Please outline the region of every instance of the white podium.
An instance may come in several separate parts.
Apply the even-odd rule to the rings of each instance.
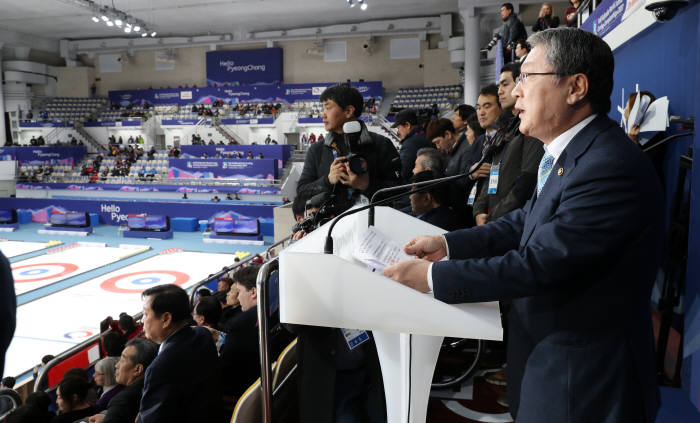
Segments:
[[[341,219],[333,231],[334,255],[323,254],[323,247],[329,224],[323,226],[280,253],[280,316],[282,322],[298,324],[368,330],[373,331],[382,370],[389,423],[424,423],[432,378],[443,336],[502,341],[501,321],[498,302],[450,305],[434,299],[432,293],[423,294],[373,272],[351,256],[353,245],[367,230],[367,210]],[[400,245],[421,234],[442,234],[443,230],[388,207],[377,207],[375,214],[375,224],[378,229]]]

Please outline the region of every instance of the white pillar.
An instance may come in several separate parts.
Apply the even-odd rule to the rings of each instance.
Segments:
[[[464,30],[464,103],[475,106],[480,87],[480,40],[479,17],[477,12],[474,6],[464,7],[460,0],[460,15],[463,22]]]
[[[2,63],[2,51],[3,43],[0,43],[0,147],[5,145],[6,141],[6,131],[5,127],[6,123],[5,118],[5,111],[4,88],[2,81],[3,75],[4,75]]]

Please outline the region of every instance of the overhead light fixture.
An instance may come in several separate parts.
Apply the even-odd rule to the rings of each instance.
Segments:
[[[155,32],[154,30],[150,35],[151,37],[155,37],[157,34],[156,30]]]
[[[121,19],[118,18],[114,20],[115,25],[119,27],[121,27],[123,23]]]
[[[128,26],[127,25],[124,29],[125,34],[126,33],[130,33],[132,30],[132,28]]]
[[[93,15],[92,20],[93,22],[98,23],[100,22],[100,19],[98,17],[94,16]]]
[[[364,9],[365,11],[368,7],[367,3],[365,3],[363,2],[360,7],[360,9],[364,11]]]
[[[110,20],[106,15],[102,15],[101,18],[104,22],[106,22]]]
[[[143,38],[148,36],[147,32],[143,32],[141,35],[142,39]]]
[[[141,27],[137,24],[133,26],[133,31],[135,32],[139,32],[141,29]]]
[[[109,19],[106,23],[107,26],[110,27],[114,26],[114,23],[111,21]]]

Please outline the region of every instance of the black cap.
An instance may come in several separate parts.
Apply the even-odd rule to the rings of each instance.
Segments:
[[[413,109],[405,109],[397,113],[394,124],[393,123],[392,128],[395,128],[407,122],[414,126],[418,124],[418,121],[416,111]]]

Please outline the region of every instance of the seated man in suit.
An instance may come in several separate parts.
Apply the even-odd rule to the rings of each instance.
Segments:
[[[448,187],[444,184],[423,191],[410,194],[410,200],[412,212],[414,216],[426,222],[449,231],[455,230],[464,227],[458,214],[444,204],[448,196]],[[412,183],[424,182],[432,180],[441,176],[438,172],[428,170],[417,173],[411,179]]]
[[[414,175],[423,171],[430,170],[442,173],[444,166],[442,155],[436,148],[428,147],[418,149],[417,155],[412,173]]]
[[[156,357],[158,352],[158,345],[144,338],[135,338],[128,342],[115,366],[116,370],[116,382],[127,387],[110,400],[106,410],[99,414],[94,415],[89,419],[89,423],[132,423],[136,418],[140,404],[146,370]]]
[[[432,290],[436,299],[451,303],[477,302],[512,299],[508,336],[508,392],[511,414],[518,423],[551,422],[594,422],[599,423],[654,422],[659,405],[650,308],[651,289],[660,263],[663,221],[661,188],[651,162],[608,116],[613,82],[614,57],[609,46],[594,34],[576,28],[560,28],[539,32],[528,38],[532,47],[513,90],[520,119],[520,131],[542,140],[546,151],[539,165],[537,186],[527,205],[483,226],[439,236],[422,236],[409,241],[404,250],[419,257],[387,267],[384,274],[423,293]]]
[[[143,292],[143,324],[146,338],[161,345],[158,356],[146,371],[142,398],[137,423],[164,422],[191,422],[218,421],[221,395],[221,376],[217,359],[218,355],[210,333],[206,328],[189,326],[189,299],[186,291],[176,285],[169,284],[152,287]]]

